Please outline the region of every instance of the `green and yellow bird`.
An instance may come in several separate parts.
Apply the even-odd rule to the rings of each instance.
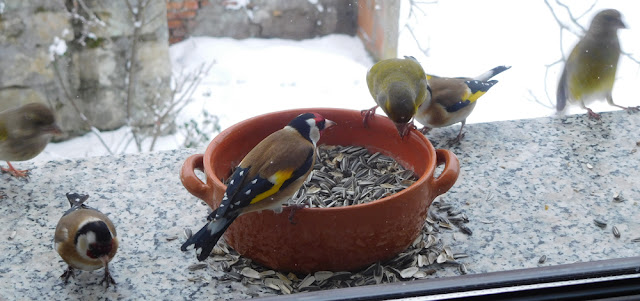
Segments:
[[[426,75],[432,90],[432,94],[431,101],[425,102],[420,106],[415,117],[417,121],[425,126],[420,130],[424,135],[432,128],[437,128],[449,126],[460,122],[462,124],[458,136],[451,142],[456,143],[460,141],[464,135],[462,131],[468,117],[476,106],[476,101],[498,82],[497,80],[489,80],[494,76],[510,68],[510,66],[498,66],[480,75],[473,78],[457,77],[453,78],[449,77],[440,77],[432,75]]]
[[[589,118],[600,119],[600,116],[585,105],[597,99],[605,98],[610,105],[622,108],[630,112],[637,112],[640,107],[626,107],[615,104],[612,98],[612,91],[615,79],[618,62],[621,52],[617,30],[626,27],[622,20],[620,12],[614,9],[608,9],[600,12],[594,17],[585,35],[572,50],[565,64],[557,89],[557,100],[556,109],[561,112],[566,106],[567,100],[578,103],[583,109],[587,110]]]
[[[369,118],[373,118],[376,110],[379,106],[394,123],[401,137],[405,137],[411,128],[415,128],[412,120],[418,109],[421,104],[431,99],[431,91],[429,87],[425,72],[419,63],[412,57],[406,57],[403,59],[389,59],[380,61],[371,67],[367,74],[367,82],[369,90],[377,105],[370,109],[361,111],[365,128]]]
[[[0,112],[0,160],[7,161],[9,168],[1,168],[2,171],[11,173],[14,177],[23,177],[27,176],[27,170],[17,170],[11,165],[10,161],[25,161],[33,158],[42,152],[50,140],[53,135],[62,133],[60,129],[56,123],[53,111],[46,106],[40,103],[30,103],[25,105]]]

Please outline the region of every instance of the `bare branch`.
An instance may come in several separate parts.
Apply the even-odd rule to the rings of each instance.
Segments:
[[[94,126],[91,123],[82,111],[78,107],[62,79],[63,78],[60,69],[59,69],[57,57],[54,57],[53,64],[56,79],[57,79],[62,89],[65,96],[75,110],[77,112],[81,119],[90,129],[96,136],[100,142],[102,144],[109,154],[113,154],[112,150],[109,147],[103,139],[99,130]]]

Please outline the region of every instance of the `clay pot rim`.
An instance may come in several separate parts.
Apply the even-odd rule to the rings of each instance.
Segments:
[[[366,203],[339,207],[321,208],[323,207],[307,207],[297,210],[299,211],[328,212],[338,210],[357,210],[373,206],[379,206],[391,201],[396,201],[396,198],[404,198],[404,194],[409,193],[410,190],[417,189],[427,181],[430,176],[434,174],[436,168],[439,164],[437,161],[436,151],[434,147],[426,137],[420,132],[415,129],[411,129],[410,134],[403,139],[418,139],[428,150],[430,160],[425,160],[425,170],[413,184],[397,192],[383,198],[377,199]],[[247,124],[274,114],[304,112],[337,111],[356,112],[360,114],[357,110],[337,108],[296,108],[271,112],[252,117],[239,122],[229,127],[220,133],[210,142],[205,151],[203,159],[204,167],[204,171],[208,179],[212,179],[212,189],[215,185],[224,191],[227,186],[220,180],[218,176],[213,170],[211,162],[211,154],[216,147],[220,144],[222,140]],[[376,114],[376,118],[384,118],[390,121],[386,116]],[[402,160],[392,157],[395,160],[404,165]],[[326,119],[332,119],[326,114],[322,114]],[[371,147],[356,145],[366,148],[370,150]],[[282,208],[287,211],[287,205]]]

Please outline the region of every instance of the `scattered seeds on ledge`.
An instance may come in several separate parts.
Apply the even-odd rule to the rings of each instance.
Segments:
[[[439,271],[447,269],[457,274],[465,274],[469,273],[467,266],[461,261],[470,256],[466,253],[456,252],[447,244],[444,233],[454,233],[455,229],[469,221],[468,218],[459,220],[449,214],[464,215],[465,213],[455,209],[440,198],[435,200],[429,209],[427,218],[420,234],[407,249],[388,261],[375,263],[357,272],[351,272],[343,271],[339,272],[321,271],[306,275],[286,274],[272,270],[255,263],[250,259],[241,256],[222,240],[216,245],[207,263],[197,263],[188,267],[189,272],[198,274],[189,279],[193,282],[199,282],[208,277],[201,273],[212,274],[212,278],[220,283],[233,282],[238,282],[253,288],[257,295],[280,294],[292,294],[292,293],[388,283],[428,278]],[[443,227],[443,223],[450,223],[449,227]],[[451,209],[445,210],[437,210],[443,207]]]

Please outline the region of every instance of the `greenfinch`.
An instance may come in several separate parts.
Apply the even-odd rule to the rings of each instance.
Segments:
[[[612,91],[615,79],[618,62],[621,51],[617,34],[617,30],[626,27],[622,20],[620,12],[614,9],[608,9],[600,12],[594,17],[585,35],[572,50],[565,64],[557,89],[557,96],[556,110],[561,111],[565,108],[567,100],[578,103],[582,109],[587,110],[589,117],[597,120],[601,117],[585,105],[597,99],[605,98],[610,105],[622,108],[630,112],[637,112],[640,107],[624,107],[614,103],[612,97]]]
[[[367,120],[374,117],[375,111],[379,106],[394,123],[401,137],[405,137],[411,128],[416,128],[413,124],[413,119],[419,107],[422,103],[427,102],[431,99],[431,91],[424,71],[420,64],[412,57],[406,57],[403,59],[389,59],[380,61],[371,67],[367,74],[367,84],[370,92],[377,105],[370,109],[361,111],[365,128],[367,125]]]
[[[61,133],[59,126],[55,123],[55,117],[51,109],[44,105],[39,103],[30,103],[25,105],[0,112],[0,160],[7,161],[9,168],[1,168],[2,171],[11,173],[14,177],[23,177],[27,176],[27,170],[17,170],[11,165],[10,161],[25,161],[33,158],[43,151],[53,135]]]
[[[422,104],[419,108],[415,118],[419,122],[425,126],[420,130],[424,135],[432,128],[437,128],[449,126],[459,122],[462,124],[458,135],[451,143],[456,143],[460,141],[464,135],[462,131],[468,117],[475,107],[477,99],[483,95],[499,81],[489,79],[494,76],[512,67],[509,66],[498,66],[478,76],[472,78],[456,77],[458,78],[440,77],[432,75],[426,75],[432,90],[432,95],[431,100]]]

